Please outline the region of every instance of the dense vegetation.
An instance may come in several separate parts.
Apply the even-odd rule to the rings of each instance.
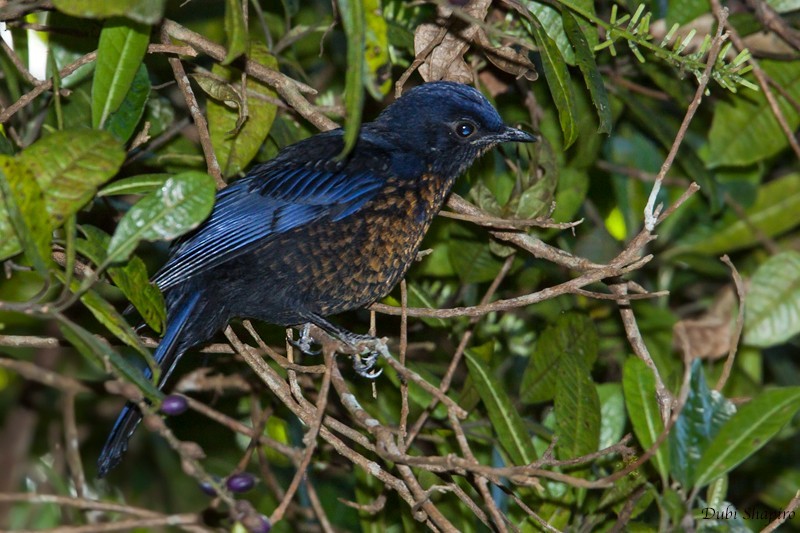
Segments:
[[[0,6],[8,43],[0,54],[0,257],[5,267],[0,290],[0,529],[78,528],[82,531],[232,528],[285,531],[484,530],[515,531],[800,530],[800,417],[800,232],[800,77],[799,0],[623,2],[557,1],[254,0],[9,0]],[[434,78],[472,83],[491,99],[507,122],[542,134],[536,146],[505,146],[485,156],[464,176],[422,246],[431,251],[412,267],[405,283],[372,309],[376,336],[387,337],[393,355],[374,384],[354,374],[340,347],[321,336],[325,354],[315,358],[292,351],[283,328],[241,321],[183,362],[167,391],[170,413],[188,397],[189,412],[164,418],[158,410],[164,397],[141,373],[164,325],[163,296],[147,281],[163,261],[169,241],[197,226],[210,212],[215,191],[292,142],[343,124],[349,140],[398,93]],[[140,401],[149,414],[123,464],[105,480],[95,479],[97,454],[124,398]],[[369,310],[334,318],[356,332],[370,329]]]

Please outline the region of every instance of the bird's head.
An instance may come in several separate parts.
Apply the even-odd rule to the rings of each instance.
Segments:
[[[507,142],[534,142],[537,138],[529,133],[505,125],[497,111],[482,94],[472,87],[460,83],[440,81],[423,84],[409,91],[385,109],[375,121],[380,129],[392,136],[405,147],[418,153],[437,174],[449,177],[455,177],[465,170],[477,157],[498,143]]]

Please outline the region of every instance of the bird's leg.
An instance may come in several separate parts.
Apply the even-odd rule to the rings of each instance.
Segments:
[[[313,315],[310,321],[333,337],[353,348],[359,352],[352,355],[353,367],[356,373],[360,376],[369,379],[374,379],[381,375],[382,369],[374,369],[380,355],[387,357],[390,355],[385,341],[369,335],[361,335],[353,333],[331,323],[319,316]]]
[[[297,348],[305,354],[315,356],[321,354],[321,349],[313,349],[314,340],[310,335],[310,323],[307,323],[302,326],[299,340],[287,339],[291,345]]]

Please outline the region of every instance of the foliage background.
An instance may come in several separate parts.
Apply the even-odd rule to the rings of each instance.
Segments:
[[[0,258],[6,260],[0,296],[0,528],[80,530],[265,528],[267,516],[276,530],[400,530],[424,525],[439,530],[798,530],[800,368],[796,338],[800,329],[799,174],[800,74],[797,0],[622,2],[504,0],[496,2],[310,1],[21,0],[0,2],[0,14],[14,43],[1,54]],[[161,296],[146,281],[165,257],[167,242],[205,218],[217,187],[297,140],[343,123],[350,138],[401,89],[440,77],[472,83],[493,100],[505,120],[542,133],[542,142],[531,148],[504,147],[484,157],[458,184],[447,215],[437,219],[424,246],[433,251],[412,268],[406,283],[376,308],[377,331],[407,367],[389,359],[374,391],[345,364],[335,366],[330,342],[323,357],[287,361],[282,329],[238,323],[206,349],[184,360],[173,389],[190,396],[191,412],[165,420],[154,414],[139,431],[124,462],[105,480],[96,480],[94,462],[123,398],[161,398],[138,372],[164,320]],[[223,485],[241,471],[259,480],[247,493],[230,493]],[[340,323],[360,332],[370,326],[367,311],[339,317]],[[650,198],[670,210],[657,225]],[[200,491],[201,482],[216,486],[217,498]],[[34,52],[38,43],[50,52],[45,62]],[[139,314],[121,314],[132,303]]]

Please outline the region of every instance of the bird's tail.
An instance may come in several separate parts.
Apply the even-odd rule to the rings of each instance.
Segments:
[[[161,389],[174,369],[177,363],[183,354],[193,343],[188,341],[183,335],[199,301],[199,293],[195,293],[175,303],[172,307],[178,311],[174,315],[169,317],[166,331],[153,356],[155,361],[161,369],[161,373],[157,387]],[[98,477],[102,478],[120,462],[128,447],[128,442],[142,419],[142,415],[137,405],[129,401],[124,407],[117,419],[98,458]],[[144,370],[144,376],[149,379],[153,376],[149,367]]]

